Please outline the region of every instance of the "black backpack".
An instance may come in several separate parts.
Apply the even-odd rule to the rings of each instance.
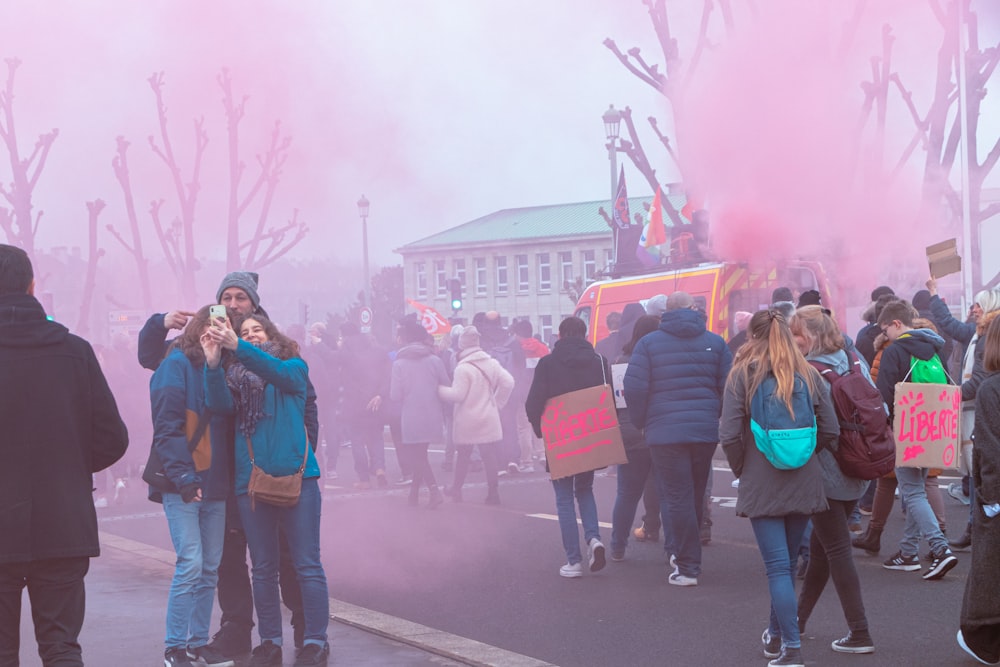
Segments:
[[[895,468],[896,453],[894,441],[880,392],[866,378],[855,355],[849,351],[850,370],[839,376],[830,365],[814,361],[809,361],[830,384],[831,397],[840,425],[839,447],[835,453],[835,457],[843,473],[850,477],[865,480],[877,479],[891,472]]]

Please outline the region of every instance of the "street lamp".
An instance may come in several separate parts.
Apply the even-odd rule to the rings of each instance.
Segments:
[[[625,149],[619,147],[619,134],[622,115],[620,111],[616,110],[612,103],[602,116],[605,129],[610,166],[611,198],[611,211],[614,213],[617,194],[617,178],[618,174],[617,163],[617,152]],[[618,230],[613,227],[613,241],[612,260],[616,265],[618,254]]]
[[[369,262],[367,225],[370,203],[363,194],[357,203],[359,214],[362,220],[363,240],[364,283],[365,306],[371,307],[371,292],[370,285]]]

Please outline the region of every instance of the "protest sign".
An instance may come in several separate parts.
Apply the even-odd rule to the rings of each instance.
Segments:
[[[955,238],[927,247],[926,252],[929,265],[930,275],[937,278],[962,271],[961,270],[961,258],[957,253],[957,245]]]
[[[628,363],[611,364],[612,380],[612,386],[614,391],[615,401],[616,408],[623,409],[627,407],[623,392],[624,378],[628,367]]]
[[[953,385],[902,382],[895,385],[893,433],[896,445],[896,467],[908,467],[954,469],[959,467],[961,398],[961,387]]]
[[[541,427],[551,479],[557,479],[615,464],[627,463],[616,414],[612,386],[604,384],[559,395],[548,400],[541,419]]]

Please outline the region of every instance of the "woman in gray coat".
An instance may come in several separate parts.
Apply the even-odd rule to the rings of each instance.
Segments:
[[[721,444],[734,474],[740,481],[736,509],[738,515],[749,517],[766,569],[771,600],[771,620],[762,637],[765,655],[774,659],[768,664],[775,667],[803,665],[794,584],[794,563],[809,516],[828,510],[820,463],[815,453],[799,468],[784,470],[776,469],[757,448],[750,426],[750,401],[765,379],[772,377],[776,380],[776,395],[788,404],[795,389],[805,387],[811,400],[817,424],[816,449],[822,450],[839,436],[839,427],[826,384],[797,348],[783,316],[776,309],[754,313],[748,328],[749,338],[737,355],[725,389],[719,433]]]
[[[392,365],[390,387],[390,400],[400,403],[401,415],[402,447],[407,448],[413,471],[413,476],[408,501],[411,506],[417,506],[421,486],[426,482],[430,496],[429,507],[434,508],[444,502],[428,460],[428,447],[431,442],[440,443],[444,441],[444,410],[438,395],[438,386],[451,384],[443,362],[428,343],[429,335],[418,322],[407,320],[398,328],[397,337],[402,345]]]

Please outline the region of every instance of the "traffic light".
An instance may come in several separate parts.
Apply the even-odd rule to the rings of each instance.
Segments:
[[[449,285],[451,296],[451,307],[453,311],[457,312],[462,309],[462,284],[459,279],[455,278],[449,279]]]

